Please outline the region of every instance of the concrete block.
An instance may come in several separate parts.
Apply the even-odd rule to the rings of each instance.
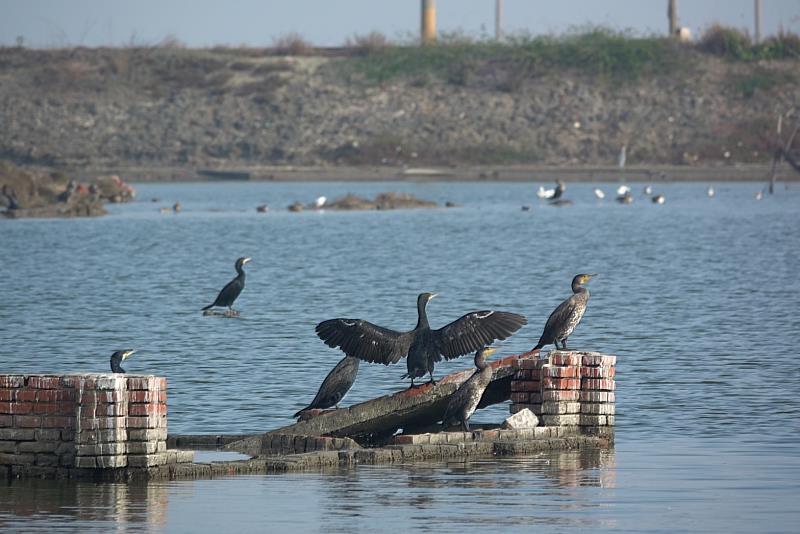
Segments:
[[[19,428],[38,428],[41,426],[42,418],[41,416],[29,415],[15,415],[14,420],[14,427]]]
[[[115,428],[117,429],[97,430],[88,430],[79,432],[76,437],[76,442],[79,444],[91,444],[100,443],[123,442],[127,441],[127,432],[125,428]]]
[[[15,453],[18,441],[14,441],[2,440],[0,443],[0,453]]]
[[[578,414],[550,415],[546,414],[542,416],[542,420],[545,426],[553,426],[578,425],[580,415]]]
[[[529,404],[512,404],[510,410],[511,413],[513,414],[517,413],[522,410],[527,409],[531,410],[535,415],[541,415],[541,404],[527,403]]]
[[[35,441],[61,441],[61,431],[57,429],[40,429],[35,431]]]
[[[75,467],[75,454],[65,454],[59,456],[59,465],[62,467]]]
[[[192,463],[194,460],[194,451],[184,450],[176,450],[176,463]]]
[[[540,382],[536,381],[529,381],[511,380],[511,392],[524,392],[539,391],[540,387]]]
[[[78,445],[76,448],[76,454],[79,456],[90,456],[113,455],[122,455],[126,454],[127,448],[127,443],[123,442],[117,442],[115,443],[103,443]]]
[[[529,392],[521,392],[511,392],[510,399],[512,403],[527,403],[529,400]]]
[[[11,415],[0,415],[0,428],[10,427],[13,426],[13,416]]]
[[[98,468],[122,468],[127,466],[128,462],[127,463],[128,457],[125,455],[112,455],[110,456],[98,456],[96,459],[96,463]]]
[[[580,413],[581,408],[581,404],[577,402],[547,401],[542,403],[542,407],[541,409],[543,414],[573,414]]]
[[[539,426],[534,429],[534,439],[545,439],[551,437],[551,427]]]
[[[530,359],[522,359],[518,360],[518,365],[520,369],[540,369],[548,362],[543,359],[534,358]]]
[[[106,376],[104,377],[98,377],[95,382],[95,390],[124,390],[126,387],[126,377],[122,376]]]
[[[503,429],[512,429],[516,430],[521,429],[531,429],[537,427],[539,423],[538,417],[529,409],[526,408],[506,418],[502,425]]]
[[[58,389],[61,385],[61,377],[57,376],[29,376],[27,383],[27,387],[38,389]]]

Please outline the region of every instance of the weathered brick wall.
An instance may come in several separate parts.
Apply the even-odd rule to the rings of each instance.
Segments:
[[[516,364],[518,368],[511,383],[512,414],[527,408],[539,416],[544,426],[570,426],[593,427],[615,426],[615,370],[616,356],[589,352],[553,350],[544,358],[519,359]]]
[[[178,461],[177,453],[168,454],[166,446],[167,430],[167,390],[165,377],[112,374],[86,374],[82,375],[0,375],[0,468],[16,472],[18,467],[83,468],[99,468],[148,467]]]

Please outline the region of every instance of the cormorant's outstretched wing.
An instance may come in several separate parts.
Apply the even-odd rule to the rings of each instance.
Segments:
[[[330,347],[339,347],[347,355],[372,363],[381,363],[385,365],[396,363],[403,357],[407,355],[413,339],[412,332],[399,332],[378,326],[364,320],[339,318],[323,321],[316,326],[316,334]]]
[[[440,329],[432,332],[435,343],[441,355],[448,360],[476,351],[490,344],[496,340],[504,340],[528,322],[525,317],[514,313],[485,310],[469,313]]]

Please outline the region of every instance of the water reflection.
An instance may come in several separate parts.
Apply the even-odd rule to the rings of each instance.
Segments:
[[[556,510],[596,508],[598,503],[579,488],[613,488],[615,484],[615,454],[613,449],[542,453],[531,457],[502,459],[481,459],[396,466],[365,466],[323,474],[314,473],[283,476],[240,477],[220,480],[161,482],[147,484],[106,484],[44,481],[46,480],[15,481],[0,487],[0,527],[31,529],[61,527],[118,531],[146,527],[150,530],[160,530],[176,522],[176,517],[170,518],[170,500],[178,503],[176,516],[183,516],[180,509],[185,503],[187,495],[200,496],[201,500],[220,493],[220,487],[237,487],[241,496],[236,500],[230,491],[221,492],[237,502],[245,495],[243,505],[247,510],[261,500],[257,495],[266,492],[274,502],[283,487],[306,488],[297,481],[313,482],[308,499],[316,499],[322,516],[341,519],[336,524],[346,524],[354,518],[372,516],[382,508],[392,509],[401,516],[424,518],[426,513],[454,515],[448,521],[486,516],[483,520],[522,524],[534,521],[563,523],[566,519],[549,517]],[[534,496],[542,502],[536,508],[545,515],[538,519],[526,505],[521,516],[508,512]]]

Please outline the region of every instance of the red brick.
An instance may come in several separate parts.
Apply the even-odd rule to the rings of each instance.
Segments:
[[[5,388],[18,388],[24,386],[24,377],[19,375],[0,375],[0,387]]]
[[[76,395],[75,390],[69,389],[61,389],[57,390],[39,390],[37,394],[37,400],[41,402],[72,401],[75,401]]]
[[[13,426],[13,416],[9,415],[0,415],[0,428]]]
[[[76,410],[77,404],[73,401],[61,401],[57,403],[58,409],[58,414],[74,414]]]
[[[612,379],[605,379],[585,378],[581,380],[581,389],[591,391],[601,390],[606,391],[615,391],[615,381]]]
[[[135,403],[166,403],[166,391],[143,390],[128,391],[128,402]]]
[[[55,416],[47,416],[40,418],[42,419],[41,424],[42,428],[51,428],[70,429],[75,428],[75,419],[71,417]]]
[[[612,355],[606,355],[595,353],[587,354],[582,357],[582,365],[585,366],[595,367],[600,366],[611,367],[615,365],[616,361],[616,356]]]
[[[544,389],[552,389],[565,390],[580,389],[581,385],[580,379],[574,378],[558,378],[544,377],[542,380],[542,385]]]
[[[35,403],[33,409],[33,414],[44,415],[54,415],[58,412],[57,408],[58,408],[57,404],[53,403]]]
[[[578,401],[580,393],[578,390],[547,390],[542,392],[542,401]]]
[[[138,416],[162,414],[166,414],[166,405],[164,404],[146,403],[148,404],[131,404],[128,410],[128,414],[132,416]]]
[[[37,390],[25,389],[18,389],[16,395],[16,400],[19,402],[31,402],[36,401],[37,394]]]
[[[399,445],[406,444],[413,444],[414,442],[414,435],[399,435],[394,437],[394,443]]]
[[[96,390],[94,391],[84,392],[81,397],[80,401],[82,405],[98,404],[105,403],[115,403],[120,402],[126,399],[125,392],[122,392],[114,390]]]
[[[516,380],[526,380],[530,379],[530,370],[525,370],[521,369],[514,372],[513,379]]]
[[[28,378],[27,386],[32,388],[41,389],[56,389],[60,387],[61,383],[60,377],[46,376],[32,376]]]
[[[582,367],[580,370],[581,377],[592,378],[613,378],[615,375],[615,367]]]
[[[513,403],[527,403],[529,400],[529,392],[512,392],[510,398]]]
[[[73,389],[80,387],[82,380],[82,376],[77,376],[71,375],[73,376],[64,376],[61,381],[63,386],[68,388]]]
[[[5,403],[0,403],[0,414],[17,414],[22,415],[31,413],[33,409],[33,403],[27,403],[7,402]]]
[[[549,359],[551,364],[557,366],[573,366],[580,365],[581,361],[581,355],[576,353],[568,353],[563,352],[553,351],[550,355]]]
[[[166,428],[166,417],[150,416],[129,416],[127,419],[127,424],[128,428]]]
[[[167,401],[167,393],[166,389],[163,389],[159,391],[159,399],[158,399],[160,403],[166,403]]]
[[[127,388],[130,392],[130,390],[150,390],[148,377],[127,377]]]
[[[575,378],[579,377],[579,368],[573,366],[565,367],[553,366],[549,366],[551,367],[546,367],[541,370],[542,376],[549,377]]]
[[[14,389],[2,388],[4,389],[0,389],[0,402],[10,401],[14,400],[16,390]]]
[[[540,382],[536,381],[523,381],[511,380],[511,392],[520,391],[539,391],[540,387]]]
[[[42,419],[40,416],[24,415],[16,415],[14,421],[14,426],[18,428],[37,428],[41,425]]]
[[[519,362],[519,368],[524,369],[541,369],[547,361],[543,359],[520,359]]]
[[[615,393],[606,391],[580,391],[580,402],[602,402],[615,403]]]

